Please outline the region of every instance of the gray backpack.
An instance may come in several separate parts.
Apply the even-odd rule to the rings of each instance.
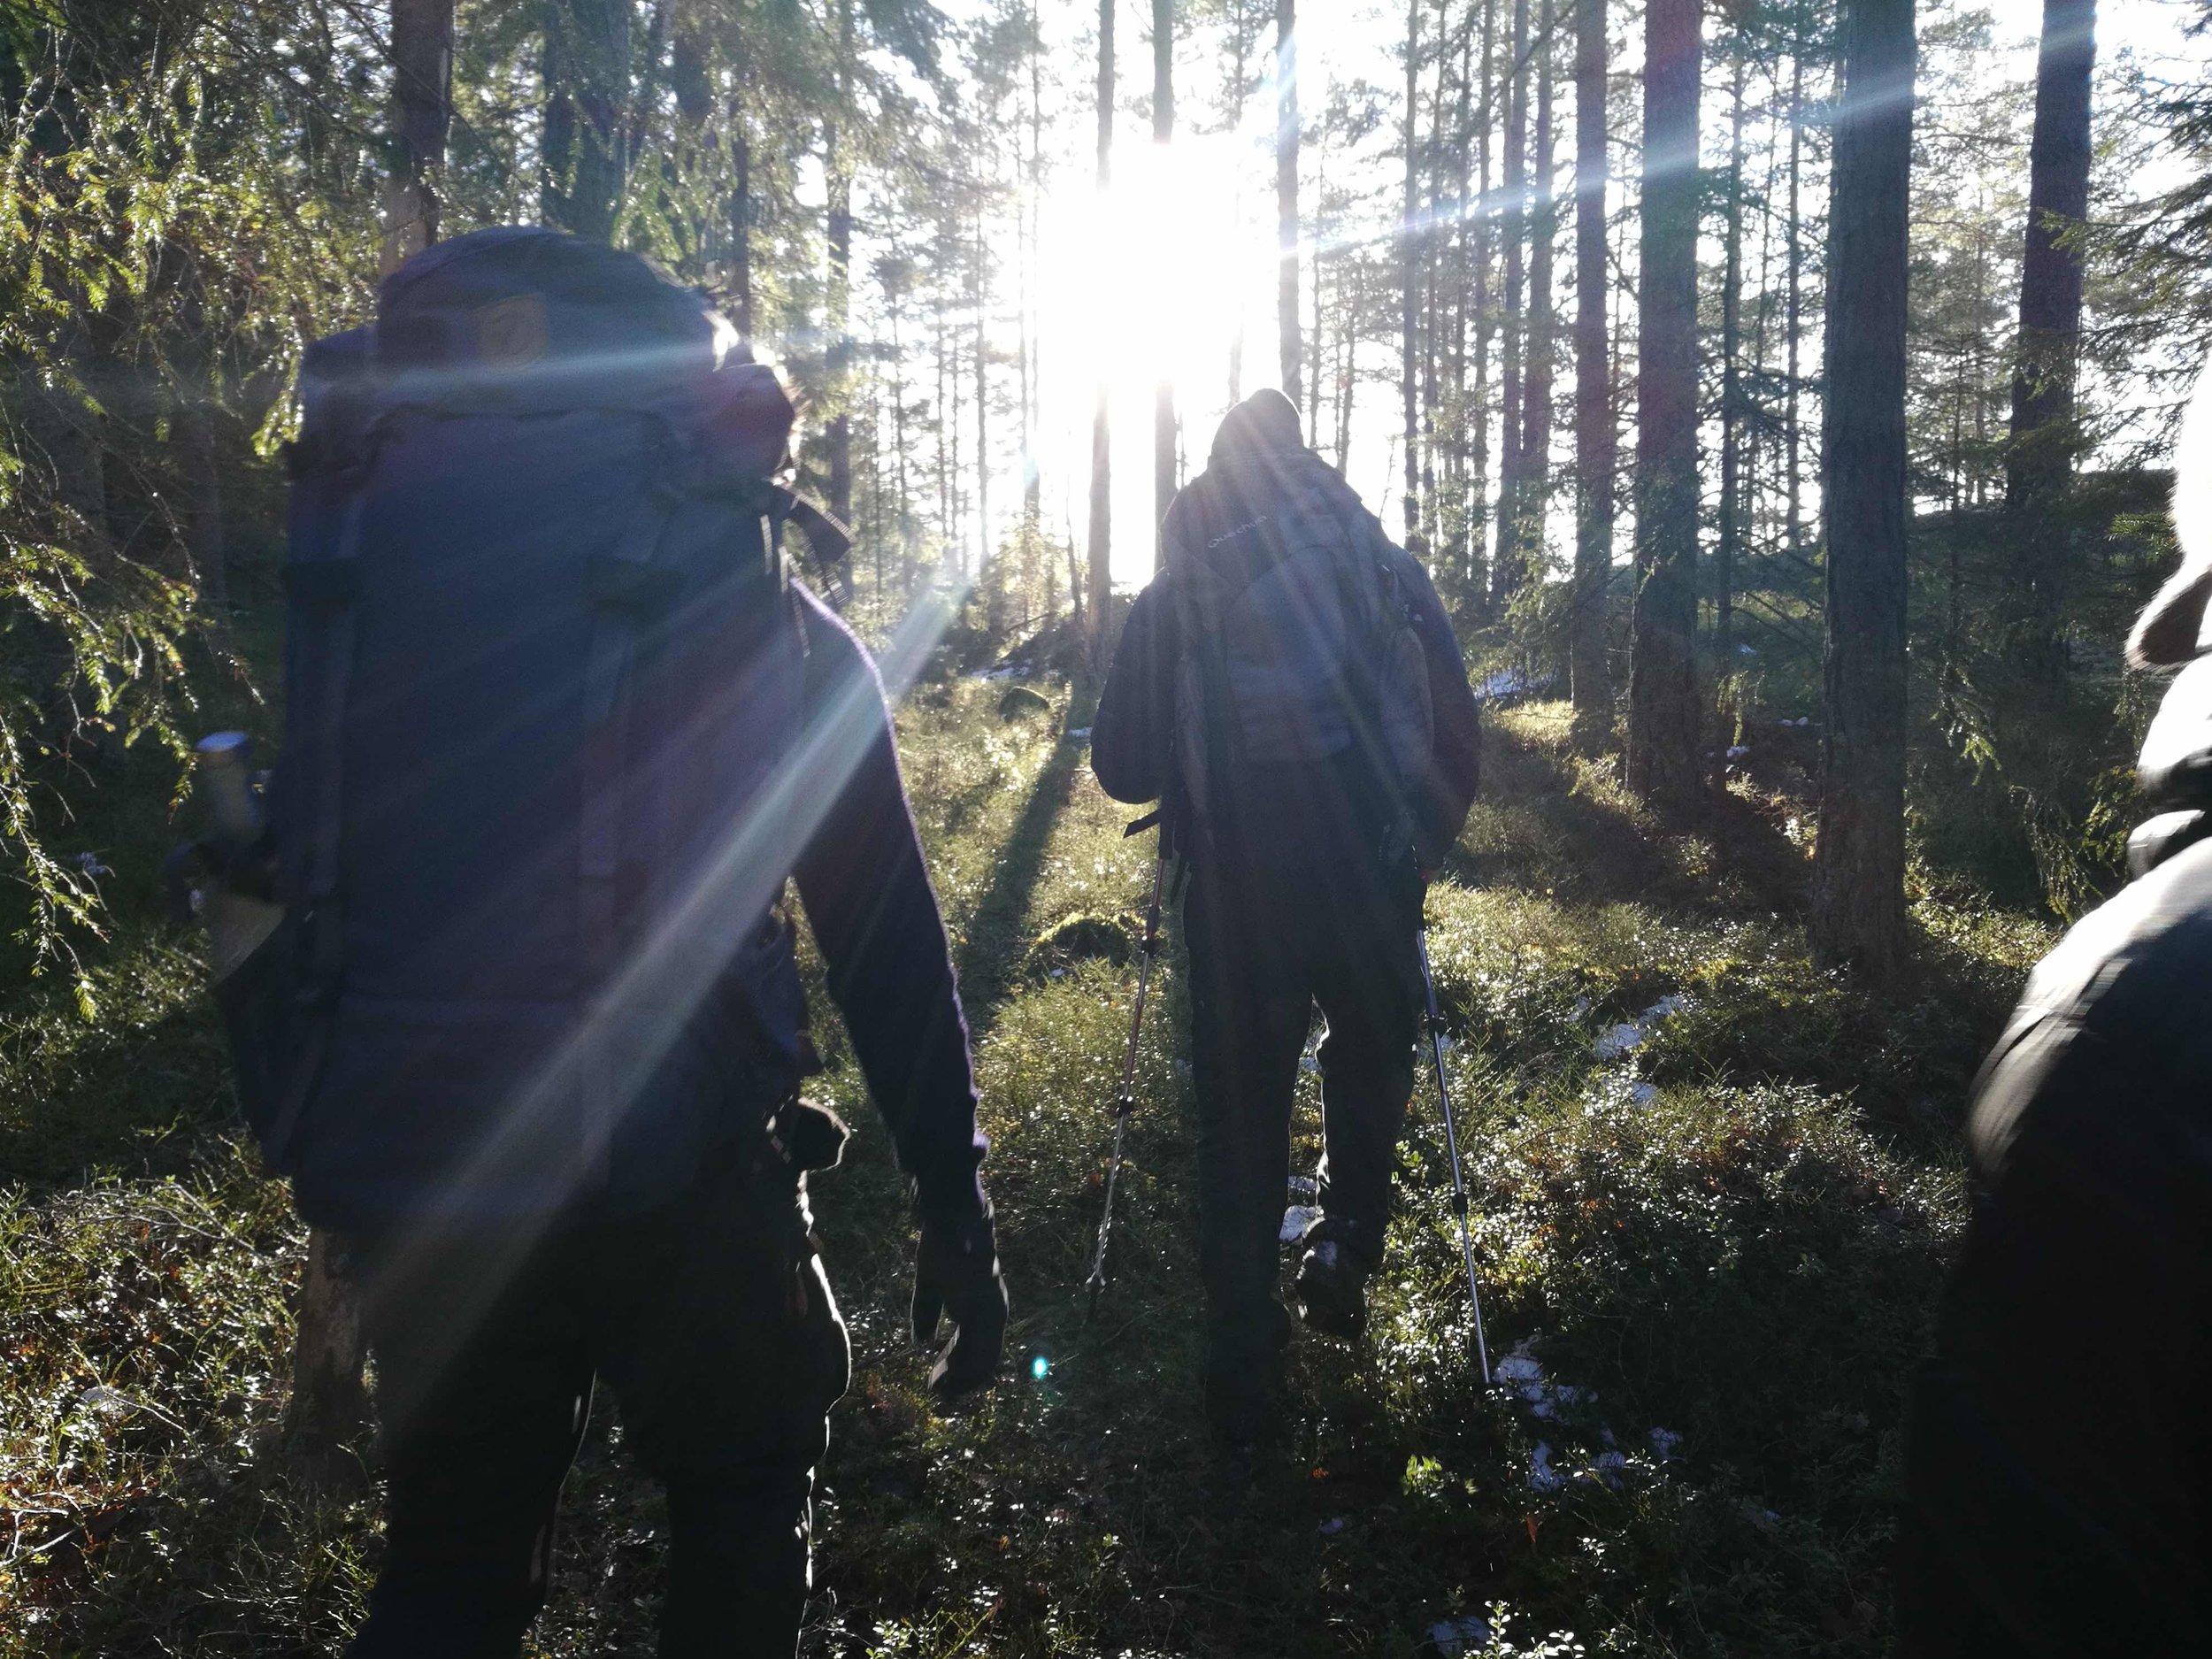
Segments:
[[[1217,461],[1179,498],[1170,516],[1166,565],[1180,642],[1176,688],[1177,824],[1194,852],[1220,858],[1242,851],[1267,864],[1310,864],[1366,854],[1392,868],[1412,855],[1413,787],[1432,757],[1434,732],[1428,671],[1407,587],[1409,561],[1343,481],[1316,456],[1302,450],[1259,456],[1233,467]]]

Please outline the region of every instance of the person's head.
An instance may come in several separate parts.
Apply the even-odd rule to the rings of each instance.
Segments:
[[[2212,602],[2212,364],[2208,364],[2197,383],[2174,450],[2175,481],[2172,514],[2181,554],[2180,566],[2140,615],[2128,641],[2128,660],[2136,666],[2171,665],[2193,661],[2208,643],[2203,637],[2208,602]]]
[[[1225,417],[1215,436],[1210,454],[1214,460],[1232,462],[1263,454],[1302,448],[1303,442],[1297,410],[1284,394],[1271,388],[1257,391],[1232,408]]]

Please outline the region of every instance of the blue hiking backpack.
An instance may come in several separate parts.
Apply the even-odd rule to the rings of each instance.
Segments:
[[[272,1167],[291,1177],[302,1211],[321,1225],[357,1229],[427,1214],[472,1220],[552,1211],[580,1199],[649,1202],[686,1179],[718,1139],[757,1132],[811,1065],[791,927],[778,904],[798,849],[790,805],[803,715],[806,640],[779,543],[782,523],[796,517],[818,553],[843,553],[841,528],[770,480],[786,463],[795,411],[784,389],[697,293],[667,284],[635,257],[550,231],[500,228],[434,246],[386,280],[373,326],[316,342],[305,360],[290,512],[284,749],[270,787],[268,851],[284,922],[224,992],[243,1104]]]

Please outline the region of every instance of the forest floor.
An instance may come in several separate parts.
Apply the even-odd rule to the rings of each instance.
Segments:
[[[1884,1651],[1901,1399],[1962,1211],[1958,1131],[1968,1079],[2050,927],[1963,896],[1916,898],[1917,961],[1896,983],[1863,986],[1813,966],[1797,911],[1808,864],[1789,791],[1738,790],[1704,837],[1664,835],[1567,742],[1565,710],[1541,704],[1493,714],[1485,795],[1428,911],[1470,1164],[1491,1348],[1514,1380],[1483,1394],[1431,1096],[1417,1096],[1389,1257],[1361,1350],[1303,1333],[1294,1353],[1295,1446],[1240,1486],[1211,1456],[1198,1404],[1193,1148],[1179,957],[1145,1031],[1110,1286],[1094,1325],[1080,1302],[1135,972],[1096,948],[1136,930],[1152,855],[1088,775],[1081,694],[1040,679],[1047,711],[1002,718],[1003,684],[956,677],[916,687],[899,713],[908,776],[959,953],[994,1149],[988,1170],[1015,1309],[1005,1382],[972,1410],[933,1416],[903,1323],[911,1228],[887,1140],[840,1041],[820,1092],[860,1131],[842,1168],[814,1184],[825,1251],[851,1328],[857,1368],[821,1477],[809,1655],[1252,1655],[1471,1654],[1870,1655]],[[41,991],[0,1011],[0,1655],[274,1655],[334,1652],[357,1616],[378,1551],[373,1486],[303,1474],[280,1434],[302,1232],[234,1130],[194,956],[148,916],[127,915],[97,960],[98,1025]],[[649,1652],[667,1518],[621,1457],[618,1418],[603,1396],[569,1489],[553,1595],[531,1650],[549,1656]],[[1302,1078],[1296,1170],[1317,1156],[1317,1078]]]

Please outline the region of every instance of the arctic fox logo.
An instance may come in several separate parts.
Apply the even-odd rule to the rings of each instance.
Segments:
[[[1210,551],[1228,541],[1261,528],[1267,522],[1263,516],[1235,526],[1210,540],[1206,545]]]

